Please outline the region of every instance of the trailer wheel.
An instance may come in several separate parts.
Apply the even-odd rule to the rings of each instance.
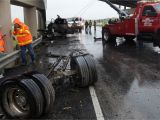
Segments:
[[[95,84],[93,83],[97,82],[98,78],[97,73],[95,62],[93,58],[93,56],[89,55],[85,55],[84,58],[87,64],[89,71],[89,80],[90,78],[89,83],[90,85]]]
[[[76,81],[77,79],[76,84],[79,88],[80,87],[87,87],[88,86],[90,82],[90,77],[89,79],[90,76],[88,67],[86,62],[84,58],[82,57],[84,56],[77,56],[79,57],[75,57],[71,59],[71,69],[78,71],[77,72],[77,74],[74,78]]]
[[[84,56],[73,57],[71,60],[71,69],[76,70],[78,73],[76,77],[74,78],[79,78],[74,80],[77,80],[76,84],[78,85],[76,86],[82,87],[86,87],[93,84],[97,81],[98,77],[97,78],[97,73],[94,58],[93,60],[93,56],[89,55],[82,55]]]
[[[12,118],[27,118],[32,117],[32,118],[41,116],[43,108],[43,97],[41,92],[39,88],[36,84],[32,79],[23,79],[21,80],[7,80],[1,84],[0,88],[1,96],[0,94],[1,100],[1,104],[2,108],[6,114]]]
[[[112,36],[109,30],[107,29],[103,29],[102,32],[102,39],[103,43],[107,43],[111,45],[116,45],[116,37]]]
[[[33,79],[33,80],[39,87],[40,88],[44,98],[45,103],[44,101],[44,108],[43,113],[48,114],[46,113],[51,113],[53,109],[54,105],[55,96],[55,92],[51,82],[50,81],[47,77],[42,74],[36,73],[28,73],[30,74],[26,74],[24,75],[32,79]]]

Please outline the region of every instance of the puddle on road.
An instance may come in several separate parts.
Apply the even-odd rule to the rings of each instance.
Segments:
[[[93,54],[95,58],[101,58],[103,54],[102,55],[103,51],[102,42],[101,40],[95,41],[94,37],[99,38],[101,37],[101,30],[99,29],[98,28],[97,32],[92,32],[91,36],[90,34],[85,34],[83,30],[83,32],[80,36],[79,34],[79,39],[82,40],[81,43],[84,44],[84,45],[88,51],[89,53]]]

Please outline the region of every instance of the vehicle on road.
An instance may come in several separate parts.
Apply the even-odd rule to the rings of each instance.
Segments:
[[[71,27],[72,30],[74,30],[74,32],[82,32],[82,29],[84,29],[84,22],[82,18],[76,17],[71,18],[67,19],[69,27]]]
[[[58,35],[62,36],[66,36],[68,34],[74,34],[74,32],[71,28],[71,27],[68,26],[68,22],[67,19],[63,18],[62,19],[59,15],[55,20],[51,19],[51,20],[47,27],[47,34],[51,35],[50,34],[52,35],[53,33],[53,36],[58,36],[56,35],[60,36]]]
[[[66,35],[68,32],[68,23],[66,19],[59,17],[56,19],[55,20],[53,24],[52,28],[54,31],[54,33],[60,33],[58,34]]]
[[[114,22],[110,22],[102,27],[102,36],[103,42],[111,43],[116,44],[116,37],[124,37],[126,41],[130,41],[137,37],[137,41],[140,43],[147,42],[152,42],[154,46],[159,46],[160,48],[160,20],[159,22],[160,16],[160,2],[152,2],[142,1],[138,1],[133,15],[131,16],[117,7],[108,0],[99,0],[105,2],[108,4],[119,13],[119,20],[118,20]]]

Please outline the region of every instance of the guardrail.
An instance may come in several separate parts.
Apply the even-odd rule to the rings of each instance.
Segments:
[[[4,56],[5,57],[0,58],[0,69],[2,69],[9,64],[13,62],[18,58],[20,57],[19,53],[20,55],[20,50],[17,50],[13,52]],[[42,36],[37,39],[33,41],[33,47],[37,46],[42,40]]]

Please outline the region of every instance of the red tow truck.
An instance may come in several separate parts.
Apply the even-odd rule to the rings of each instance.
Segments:
[[[99,0],[105,2],[108,4],[119,13],[119,18],[117,21],[111,22],[107,24],[102,27],[102,38],[103,42],[111,43],[115,43],[113,44],[116,45],[116,37],[124,37],[126,41],[130,41],[137,37],[137,41],[140,43],[145,42],[152,42],[154,46],[159,46],[160,48],[160,2],[154,2],[138,1],[133,15],[131,16],[117,7],[109,1],[107,0]]]

